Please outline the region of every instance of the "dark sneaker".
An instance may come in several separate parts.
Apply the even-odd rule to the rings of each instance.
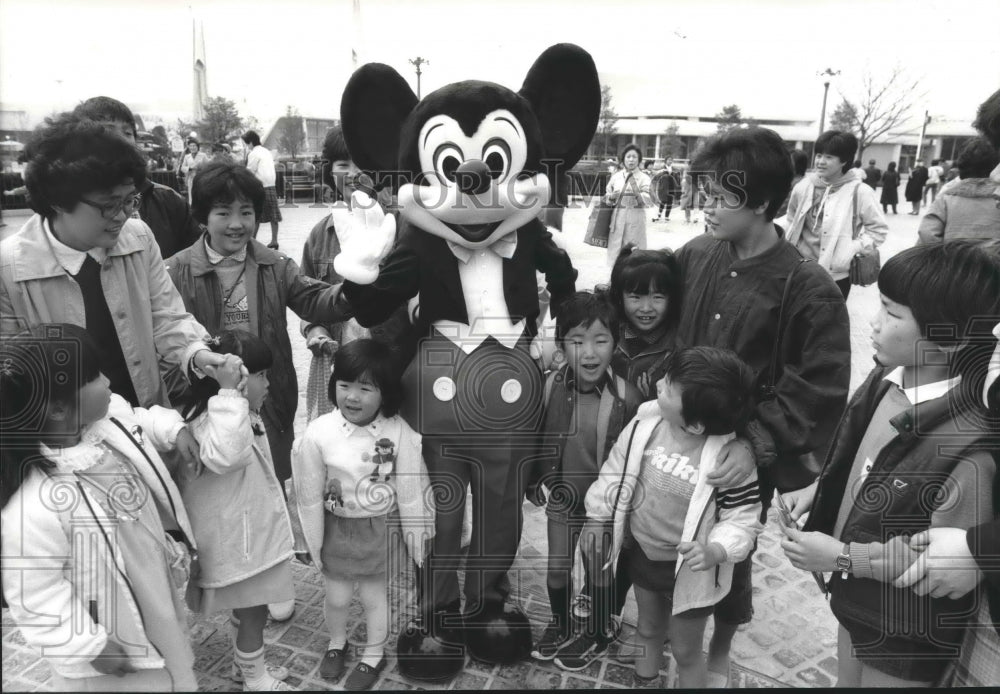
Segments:
[[[584,670],[595,660],[607,652],[612,640],[605,637],[598,637],[582,634],[569,644],[563,648],[555,658],[555,664],[561,669],[574,672]]]
[[[550,661],[559,653],[561,649],[571,641],[572,635],[568,625],[559,625],[554,617],[544,631],[537,644],[530,655],[537,660],[546,661]]]
[[[341,649],[329,649],[324,656],[321,662],[319,672],[321,678],[327,680],[335,680],[341,677],[346,668],[347,660],[346,646]]]

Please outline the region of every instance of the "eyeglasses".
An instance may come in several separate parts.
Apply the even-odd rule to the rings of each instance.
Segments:
[[[109,220],[118,216],[123,210],[126,216],[130,216],[135,209],[139,206],[141,199],[141,195],[137,194],[117,202],[102,204],[91,201],[84,198],[80,198],[80,202],[100,211],[103,217]]]

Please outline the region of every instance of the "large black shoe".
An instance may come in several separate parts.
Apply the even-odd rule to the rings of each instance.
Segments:
[[[490,664],[510,665],[528,657],[532,650],[532,637],[530,623],[526,615],[518,605],[508,602],[493,602],[485,604],[482,611],[465,617],[465,640],[471,655],[477,659]]]
[[[465,656],[459,604],[455,603],[446,608],[435,611],[428,621],[419,616],[410,621],[400,634],[397,641],[397,658],[399,671],[404,677],[421,682],[442,683],[454,678],[464,667]]]

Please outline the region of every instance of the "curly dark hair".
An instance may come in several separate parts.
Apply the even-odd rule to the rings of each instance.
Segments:
[[[31,209],[44,217],[53,217],[58,207],[70,211],[89,193],[110,190],[117,186],[130,183],[139,188],[145,181],[146,162],[140,152],[115,127],[70,114],[66,113],[49,119],[36,130],[25,149],[26,165],[24,179]]]

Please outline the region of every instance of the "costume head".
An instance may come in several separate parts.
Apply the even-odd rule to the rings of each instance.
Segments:
[[[494,83],[470,80],[446,85],[419,101],[403,77],[391,67],[380,64],[367,64],[355,72],[345,89],[341,112],[343,132],[353,159],[361,169],[394,178],[402,217],[429,233],[470,249],[484,248],[537,216],[550,199],[550,181],[579,161],[594,135],[600,108],[600,87],[592,57],[577,46],[561,43],[546,50],[531,67],[519,93]]]

